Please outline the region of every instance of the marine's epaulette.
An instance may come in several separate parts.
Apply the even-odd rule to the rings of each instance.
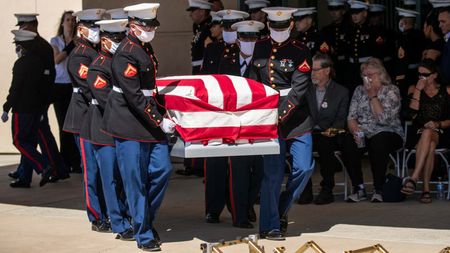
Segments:
[[[257,42],[261,42],[266,41],[271,39],[269,35],[268,37],[257,40]]]
[[[307,48],[306,47],[301,41],[294,39],[293,38],[290,42],[290,44],[298,48],[303,50]]]

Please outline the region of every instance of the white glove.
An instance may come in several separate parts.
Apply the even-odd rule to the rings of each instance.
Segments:
[[[2,117],[1,115],[1,119],[3,122],[7,122],[9,118],[8,116],[8,112],[3,112]]]
[[[167,134],[173,133],[175,132],[175,128],[176,124],[171,120],[166,118],[163,118],[163,120],[160,125],[160,127],[164,133],[169,133]]]

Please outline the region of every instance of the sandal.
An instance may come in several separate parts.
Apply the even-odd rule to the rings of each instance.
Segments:
[[[415,192],[416,188],[416,182],[412,179],[409,177],[405,177],[403,181],[403,186],[401,190],[402,193],[407,195],[411,195]]]
[[[422,203],[427,204],[432,203],[432,198],[430,194],[430,192],[423,192],[420,197],[419,200]]]

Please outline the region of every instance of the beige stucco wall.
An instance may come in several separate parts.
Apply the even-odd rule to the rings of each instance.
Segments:
[[[11,72],[13,64],[17,57],[14,50],[14,46],[12,43],[13,37],[10,31],[16,29],[15,25],[17,22],[14,13],[30,13],[35,12],[41,14],[38,18],[39,22],[39,32],[41,36],[48,40],[56,34],[56,32],[60,16],[64,10],[80,10],[82,5],[81,0],[14,0],[10,1],[1,1],[2,17],[0,24],[0,32],[1,36],[0,43],[0,73],[0,105],[4,103],[11,81]],[[4,153],[17,152],[12,143],[11,134],[10,130],[11,126],[10,121],[6,123],[0,122],[0,153]],[[48,111],[51,118],[53,132],[57,136],[57,127],[53,111],[53,107]]]

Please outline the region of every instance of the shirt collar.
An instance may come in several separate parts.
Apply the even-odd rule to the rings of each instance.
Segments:
[[[450,37],[450,32],[448,32],[444,37],[444,39],[447,43],[449,41]]]

